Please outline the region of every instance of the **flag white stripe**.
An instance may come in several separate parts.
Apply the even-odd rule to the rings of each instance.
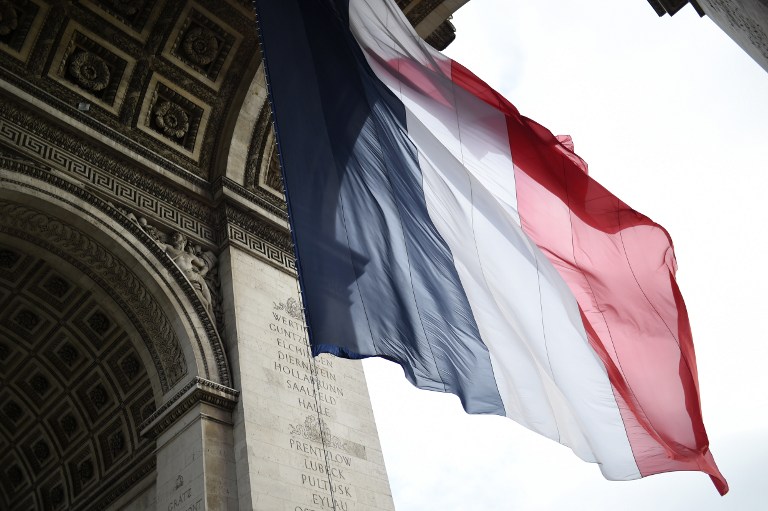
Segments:
[[[608,479],[631,479],[640,477],[606,371],[587,341],[575,298],[553,266],[521,230],[505,118],[501,113],[450,82],[450,60],[413,39],[413,33],[405,29],[400,11],[392,11],[390,3],[376,0],[350,0],[350,27],[363,48],[374,71],[401,99],[406,106],[409,135],[418,149],[427,205],[433,223],[448,244],[483,339],[490,352],[494,375],[508,416],[531,429],[571,447],[582,459],[598,462]],[[381,63],[405,62],[422,63],[434,72],[422,74],[432,89],[425,92],[423,80],[416,90]]]

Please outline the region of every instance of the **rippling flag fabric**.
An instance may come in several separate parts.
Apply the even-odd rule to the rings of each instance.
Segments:
[[[313,352],[353,358],[380,356],[399,363],[412,383],[421,388],[457,394],[467,412],[504,415],[537,432],[570,447],[582,460],[597,462],[607,479],[624,480],[675,470],[700,470],[710,475],[721,494],[728,490],[710,452],[701,414],[694,350],[685,306],[674,277],[676,266],[671,240],[663,228],[625,204],[592,179],[570,143],[520,114],[512,104],[466,69],[429,47],[418,37],[392,0],[255,0],[295,244],[298,269]]]

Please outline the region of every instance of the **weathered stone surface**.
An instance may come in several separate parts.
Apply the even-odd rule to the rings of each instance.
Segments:
[[[764,69],[768,72],[768,4],[762,0],[647,0],[660,16],[667,14],[673,15],[686,5],[690,3],[700,15],[709,17]]]

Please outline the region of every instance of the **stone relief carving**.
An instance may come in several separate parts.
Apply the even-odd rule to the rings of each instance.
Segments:
[[[305,419],[303,424],[295,425],[289,424],[291,435],[301,437],[314,442],[321,443],[330,448],[338,449],[361,459],[366,459],[365,446],[339,437],[330,433],[328,424],[321,418],[309,414]]]
[[[158,242],[168,255],[183,272],[199,295],[211,318],[215,318],[212,302],[212,297],[209,285],[205,277],[216,263],[216,257],[210,250],[203,255],[199,246],[190,245],[186,236],[179,232],[174,232],[170,237],[170,243]]]
[[[170,101],[163,101],[156,107],[154,112],[155,120],[162,133],[169,137],[180,139],[188,132],[190,126],[188,113],[179,105]]]
[[[222,332],[223,314],[219,289],[218,266],[218,257],[211,251],[202,249],[201,245],[190,243],[186,235],[178,231],[174,231],[169,234],[161,231],[149,223],[146,217],[138,216],[131,212],[121,208],[117,209],[148,234],[165,252],[187,278],[203,304],[210,317],[215,323],[218,330]]]
[[[183,47],[186,56],[195,63],[203,66],[211,63],[217,57],[219,50],[219,43],[212,31],[199,25],[190,29],[184,38]]]
[[[88,236],[68,224],[37,211],[14,203],[0,202],[0,230],[35,243],[57,254],[103,285],[121,307],[129,316],[143,338],[157,370],[162,390],[166,391],[187,374],[187,367],[178,337],[163,309],[131,269],[104,247]]]
[[[158,73],[153,73],[149,87],[151,92],[147,94],[141,107],[140,120],[136,127],[164,143],[170,143],[169,147],[183,152],[186,156],[195,160],[199,159],[201,147],[200,143],[205,137],[212,106],[200,97],[180,90],[171,82]],[[216,130],[220,126],[212,126],[211,129]]]
[[[302,322],[304,321],[304,314],[299,301],[292,297],[290,297],[284,302],[273,302],[273,308],[276,310],[283,311],[287,314],[293,318]]]
[[[87,90],[95,92],[103,90],[108,86],[111,79],[110,70],[106,62],[99,56],[89,52],[81,51],[72,57],[69,64],[68,69],[78,85]]]

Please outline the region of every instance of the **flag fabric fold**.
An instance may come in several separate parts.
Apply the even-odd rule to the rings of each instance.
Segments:
[[[721,494],[728,490],[709,450],[702,419],[692,339],[685,306],[674,277],[676,265],[671,239],[663,228],[623,203],[589,176],[569,137],[558,137],[521,114],[512,104],[466,69],[429,47],[417,36],[397,6],[389,0],[255,0],[297,256],[297,265],[313,352],[356,358],[379,356],[398,362],[411,382],[421,388],[457,394],[467,412],[504,415],[537,432],[570,447],[581,459],[598,463],[607,479],[625,480],[673,470],[700,470],[710,475]]]

